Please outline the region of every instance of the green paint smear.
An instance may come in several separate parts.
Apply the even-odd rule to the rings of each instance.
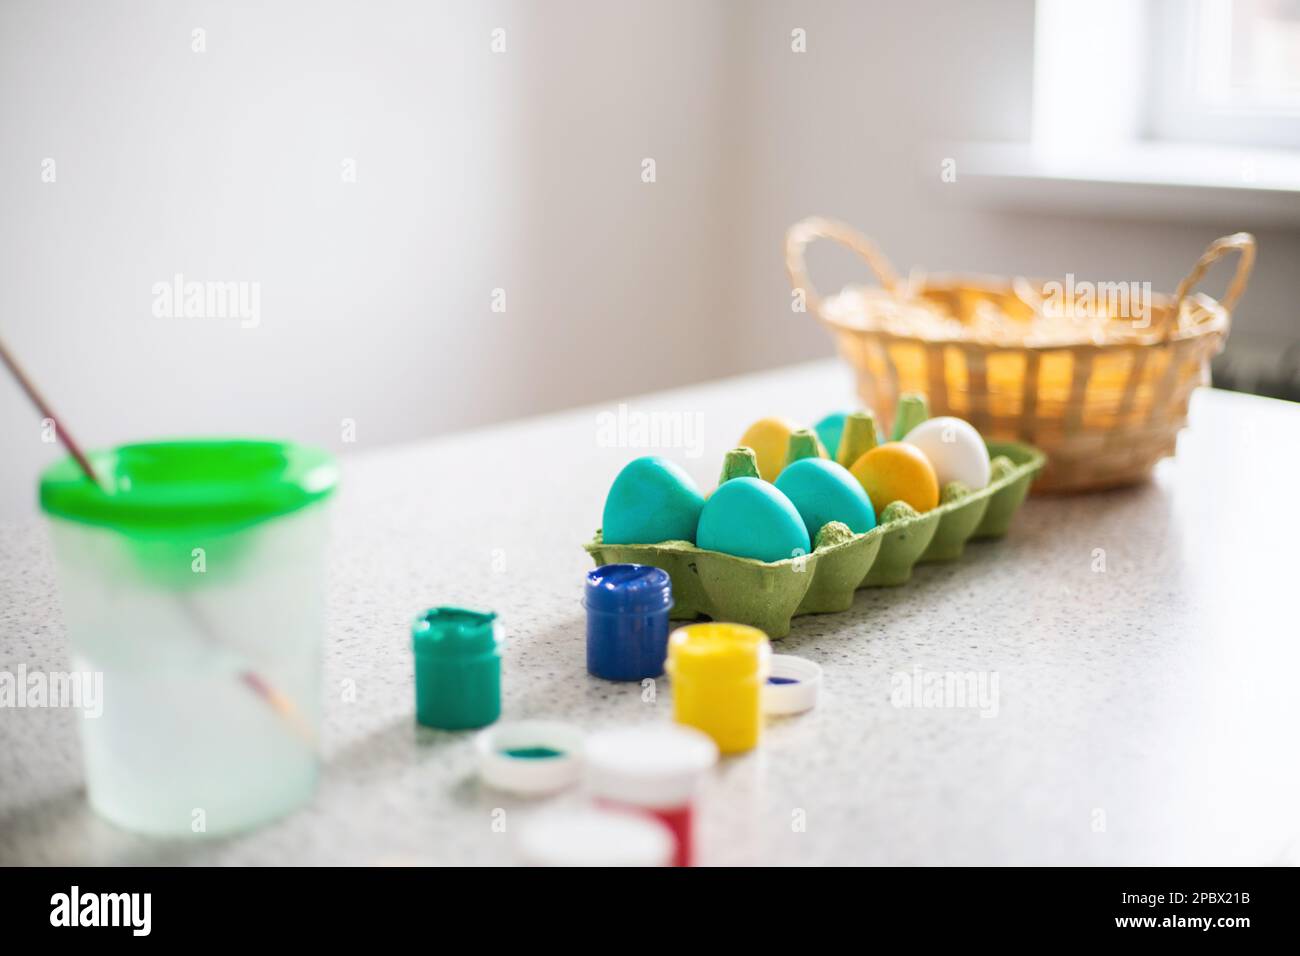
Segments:
[[[565,752],[544,746],[507,749],[502,752],[511,758],[522,759],[548,759],[563,756]]]

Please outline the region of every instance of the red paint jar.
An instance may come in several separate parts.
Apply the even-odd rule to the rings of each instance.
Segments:
[[[590,736],[584,749],[588,786],[594,798],[604,805],[642,811],[655,817],[672,831],[676,845],[674,866],[692,866],[694,859],[694,824],[696,796],[703,776],[716,762],[719,750],[709,736],[692,728],[674,724],[648,724],[602,731]]]

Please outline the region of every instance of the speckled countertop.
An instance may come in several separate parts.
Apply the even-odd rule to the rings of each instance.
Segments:
[[[1300,406],[1205,390],[1194,399],[1191,428],[1148,486],[1086,497],[1029,500],[1004,541],[973,545],[958,564],[922,567],[904,588],[860,591],[852,611],[800,619],[776,650],[817,659],[825,669],[824,701],[810,714],[772,722],[760,751],[724,761],[708,782],[701,804],[701,859],[716,864],[1300,863],[1299,630],[1296,597],[1300,512],[1286,506],[1300,477]],[[805,421],[854,402],[848,372],[827,361],[629,401],[621,414],[617,404],[349,456],[334,513],[325,680],[324,772],[314,803],[286,819],[240,838],[159,841],[139,838],[100,821],[88,808],[82,787],[76,713],[64,710],[0,709],[0,863],[500,863],[512,861],[511,828],[495,833],[493,809],[526,814],[531,805],[481,789],[474,775],[470,735],[421,730],[414,725],[409,619],[432,603],[460,603],[497,609],[508,630],[504,716],[550,716],[593,728],[617,721],[668,720],[669,688],[645,703],[639,686],[603,682],[585,674],[581,580],[589,562],[580,545],[598,524],[604,491],[623,462],[639,453],[637,423],[665,425],[677,448],[659,450],[711,485],[724,452],[752,419],[773,413]],[[34,524],[0,528],[0,669],[66,669],[66,648],[45,530]],[[994,707],[897,707],[893,690],[902,678],[970,672],[997,683]],[[345,681],[355,682],[355,701],[340,693]]]

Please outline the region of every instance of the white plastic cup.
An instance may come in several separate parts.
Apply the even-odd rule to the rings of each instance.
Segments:
[[[326,502],[338,479],[331,457],[314,449],[270,442],[166,442],[99,452],[90,458],[107,492],[96,489],[66,460],[42,475],[41,501],[50,523],[75,671],[102,674],[102,713],[81,722],[89,803],[105,818],[132,831],[158,835],[219,835],[247,829],[283,815],[310,799],[317,779],[321,649],[324,630],[324,558],[327,526]]]

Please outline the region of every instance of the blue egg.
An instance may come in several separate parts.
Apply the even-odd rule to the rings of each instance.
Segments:
[[[774,485],[791,501],[801,517],[811,539],[827,522],[836,521],[844,523],[853,533],[861,533],[871,530],[876,524],[875,512],[869,497],[857,479],[843,466],[825,459],[807,458],[793,462],[785,468],[778,477]]]
[[[819,438],[832,460],[836,458],[847,414],[843,412],[837,412],[826,415],[814,427]]]
[[[700,515],[697,543],[701,548],[766,562],[781,561],[810,552],[811,542],[804,523],[792,502],[773,485],[758,478],[741,477],[728,480],[718,487],[706,502]]]
[[[694,543],[704,499],[693,480],[679,465],[661,458],[648,456],[635,459],[623,468],[612,484],[605,503],[602,522],[602,539],[607,544],[649,544],[672,540],[684,540]]]

